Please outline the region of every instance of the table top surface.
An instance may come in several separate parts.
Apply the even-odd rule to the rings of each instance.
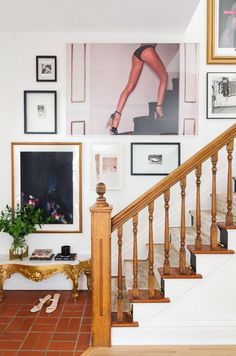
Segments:
[[[0,255],[0,265],[5,264],[16,264],[38,266],[58,264],[64,264],[77,265],[81,262],[89,260],[92,257],[88,255],[77,255],[76,259],[72,261],[63,261],[53,260],[55,259],[45,261],[37,260],[30,260],[29,257],[22,259],[24,260],[17,259],[13,260],[9,260],[9,256],[7,255]]]

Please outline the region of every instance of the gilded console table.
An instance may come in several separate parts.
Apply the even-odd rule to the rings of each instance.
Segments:
[[[22,274],[26,278],[36,282],[39,282],[53,276],[54,275],[60,273],[64,274],[66,278],[71,280],[73,285],[72,294],[73,298],[76,300],[78,296],[78,280],[82,272],[84,272],[87,278],[87,285],[89,290],[91,290],[91,260],[87,259],[71,261],[32,261],[27,258],[22,261],[19,260],[9,261],[6,256],[0,256],[0,303],[3,298],[3,289],[5,280],[10,278],[13,274],[18,273]]]

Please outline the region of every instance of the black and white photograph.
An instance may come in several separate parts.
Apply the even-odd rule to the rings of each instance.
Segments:
[[[180,143],[149,143],[139,142],[137,143],[131,143],[131,175],[167,175],[173,170],[177,168],[180,164]]]
[[[56,56],[36,56],[36,81],[48,82],[50,81],[54,82],[57,81],[57,60]]]
[[[217,73],[207,73],[207,119],[224,119],[231,118],[236,119],[236,73],[225,72]]]
[[[56,91],[24,91],[24,133],[29,134],[55,134],[57,131],[57,95]]]

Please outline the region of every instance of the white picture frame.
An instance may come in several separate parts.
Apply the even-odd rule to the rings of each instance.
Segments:
[[[118,143],[108,143],[104,144],[100,143],[94,143],[92,146],[92,189],[95,189],[97,183],[101,182],[105,183],[107,190],[122,190],[122,145]]]

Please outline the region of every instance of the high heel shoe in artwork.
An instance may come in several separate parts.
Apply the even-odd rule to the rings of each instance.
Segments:
[[[156,105],[155,119],[160,119],[164,118],[164,114],[163,112],[162,105]]]
[[[107,123],[106,128],[110,128],[110,133],[113,135],[117,135],[118,133],[117,127],[113,126],[114,120],[117,113],[120,117],[121,115],[121,113],[117,111],[116,111],[112,114],[111,114],[110,118],[109,118]],[[119,118],[118,122],[119,124],[119,120],[120,120]]]
[[[49,295],[47,295],[43,298],[39,298],[40,303],[39,304],[34,306],[30,311],[33,313],[38,312],[42,309],[43,305],[49,300],[51,299],[51,295],[47,294]]]

